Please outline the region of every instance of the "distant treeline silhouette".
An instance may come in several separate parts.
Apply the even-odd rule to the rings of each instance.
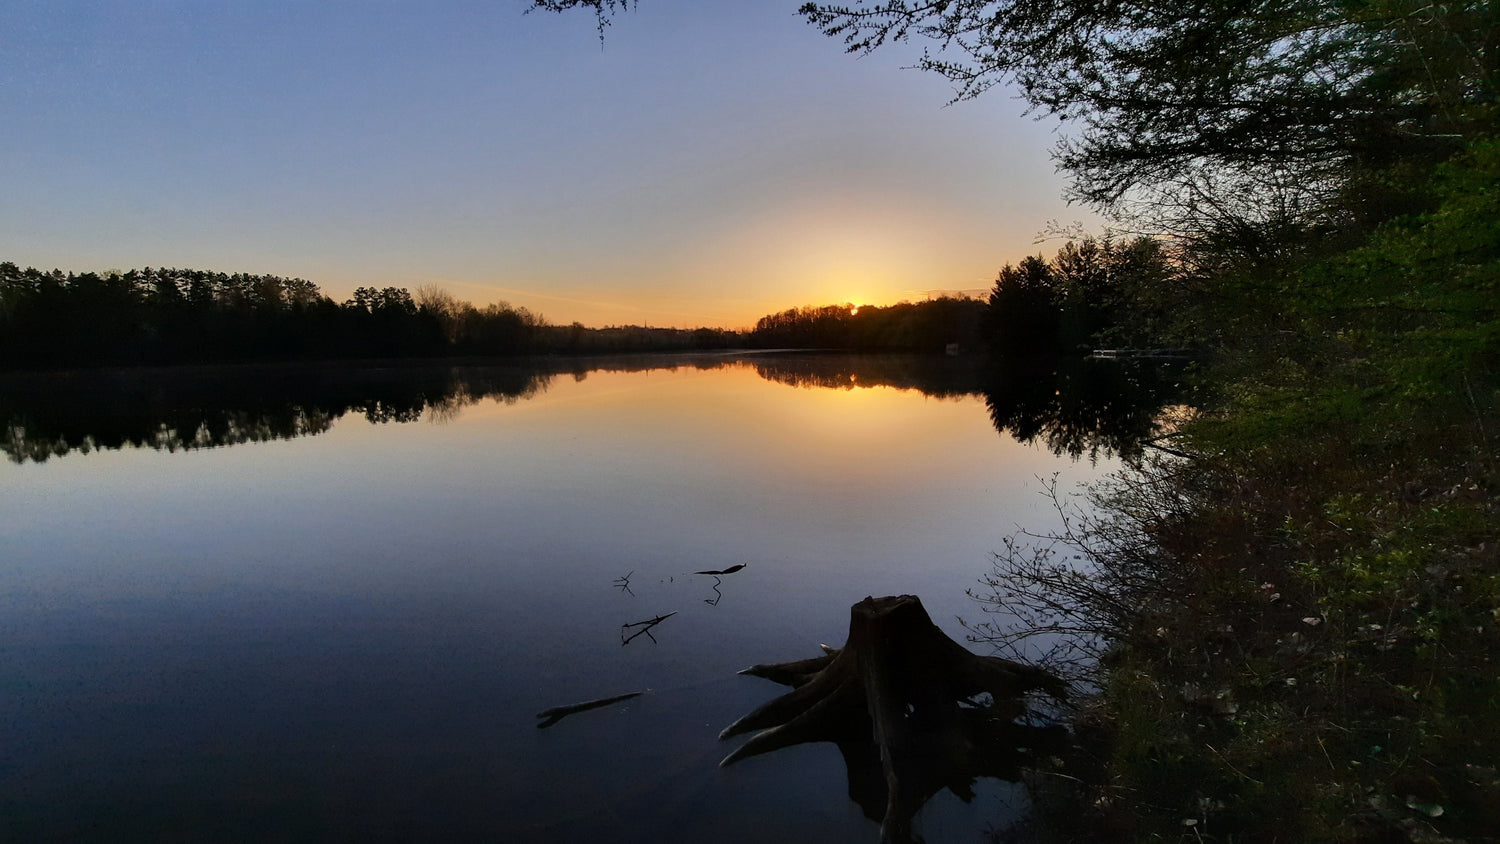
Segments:
[[[583,381],[590,373],[744,367],[768,380],[797,388],[854,390],[881,387],[915,391],[940,399],[982,397],[999,432],[1073,456],[1133,452],[1154,430],[1154,419],[1176,390],[1172,370],[1139,362],[1068,359],[1051,366],[1016,366],[995,358],[800,352],[731,354],[623,355],[536,358],[498,365],[453,365],[421,361],[376,367],[352,363],[106,369],[0,375],[0,449],[12,463],[39,462],[73,453],[134,448],[176,452],[319,435],[350,413],[373,423],[444,422],[484,399],[513,404],[542,395],[560,375]]]
[[[1006,358],[1043,359],[1077,356],[1099,347],[1153,347],[1187,342],[1171,335],[1171,313],[1189,300],[1193,292],[1161,243],[1145,237],[1122,241],[1087,237],[1066,244],[1050,259],[1036,255],[1002,268],[987,300],[951,296],[887,306],[830,305],[792,309],[761,318],[749,336],[752,345],[764,348],[817,348],[856,351],[942,352],[946,350],[989,351]]]
[[[479,308],[435,288],[419,288],[416,295],[401,287],[359,287],[348,301],[337,303],[308,280],[265,275],[158,268],[102,273],[47,272],[0,262],[0,369],[26,369],[223,362],[512,355],[542,353],[583,354],[725,348],[744,344],[740,333],[707,328],[691,330],[629,326],[594,329],[577,324],[555,327],[527,309],[502,303]]]
[[[856,306],[851,304],[796,308],[761,318],[750,335],[752,345],[763,348],[815,348],[867,351],[942,352],[953,346],[972,352],[981,350],[987,343],[981,332],[987,308],[985,301],[968,298],[942,297],[922,302],[905,302],[888,306]]]
[[[795,308],[762,317],[752,331],[549,324],[541,315],[502,302],[479,308],[438,288],[359,287],[348,301],[337,303],[308,280],[276,276],[160,268],[110,272],[63,273],[0,263],[0,369],[16,370],[222,362],[512,356],[532,354],[605,354],[745,348],[826,349],[867,352],[995,351],[1011,357],[1051,357],[1076,353],[1101,344],[1161,344],[1170,296],[1181,292],[1165,251],[1145,238],[1123,243],[1090,239],[1067,244],[1051,261],[1035,256],[1003,268],[988,300],[948,297],[883,306],[845,304]]]
[[[991,350],[1007,358],[1087,354],[1092,349],[1104,347],[1146,347],[1186,344],[1186,339],[1173,337],[1172,314],[1188,306],[1196,293],[1157,240],[1141,237],[1126,241],[1087,237],[1064,245],[1050,260],[1035,255],[1001,269],[988,301],[981,330]]]

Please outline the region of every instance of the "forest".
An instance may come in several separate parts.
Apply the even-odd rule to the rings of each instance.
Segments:
[[[310,281],[267,275],[149,267],[125,272],[47,272],[0,262],[0,371],[110,366],[196,364],[223,362],[509,356],[540,353],[592,353],[724,348],[742,344],[740,334],[716,329],[687,330],[638,326],[613,326],[597,329],[554,325],[525,308],[497,302],[481,308],[458,300],[439,288],[358,287],[346,302],[337,303]]]
[[[1001,269],[988,300],[945,296],[919,302],[857,306],[848,303],[798,307],[761,317],[750,330],[558,325],[527,309],[501,302],[478,308],[438,288],[359,287],[346,302],[336,303],[309,280],[266,275],[158,268],[103,273],[23,270],[11,262],[0,263],[0,371],[264,361],[507,357],[542,354],[595,354],[752,348],[935,353],[996,353],[1009,358],[1050,358],[1084,355],[1101,346],[1145,347],[1193,340],[1172,327],[1169,315],[1182,306],[1173,286],[1179,283],[1167,250],[1156,240],[1140,237],[1120,241],[1087,237],[1065,244],[1051,260],[1038,255]]]
[[[20,370],[265,361],[507,357],[542,354],[596,354],[752,348],[787,348],[942,353],[953,347],[972,354],[994,346],[994,332],[1011,332],[1011,324],[990,314],[1003,307],[1018,324],[1057,323],[1081,308],[1103,319],[1103,306],[1083,304],[1089,297],[1118,299],[1107,273],[1095,273],[1087,296],[1074,278],[1060,271],[1049,287],[1057,296],[1031,305],[1009,301],[1000,291],[990,301],[948,297],[883,306],[843,304],[794,308],[760,318],[753,329],[741,331],[710,328],[682,329],[641,326],[555,325],[530,310],[501,302],[478,308],[437,288],[358,287],[350,299],[338,304],[310,281],[267,275],[156,268],[107,273],[43,271],[0,262],[0,369]],[[1114,254],[1088,240],[1082,255]],[[1090,339],[1074,331],[1065,337],[1080,350]],[[1062,349],[1064,343],[1051,334],[1041,342]]]

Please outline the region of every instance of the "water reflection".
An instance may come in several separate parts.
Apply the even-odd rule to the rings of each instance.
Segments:
[[[1084,358],[1056,360],[1044,366],[997,364],[989,369],[984,396],[994,426],[1019,441],[1043,443],[1055,454],[1096,459],[1105,455],[1130,455],[1140,450],[1143,442],[1154,434],[1162,407],[1179,400],[1182,392],[1178,379],[1182,365],[1156,362]]]
[[[0,447],[12,463],[39,462],[73,453],[134,447],[174,452],[312,436],[326,432],[343,416],[356,413],[372,423],[448,422],[479,401],[521,402],[543,394],[557,376],[583,381],[592,371],[633,372],[652,370],[749,368],[766,380],[798,388],[851,390],[879,387],[918,391],[936,399],[982,396],[997,430],[1024,443],[1036,442],[1072,457],[1129,454],[1152,432],[1160,408],[1177,394],[1176,370],[1156,362],[1069,360],[1042,367],[975,358],[957,360],[932,356],[820,354],[753,354],[747,355],[636,356],[541,361],[501,366],[456,366],[421,364],[374,368],[341,365],[184,368],[6,376],[0,379]]]
[[[325,389],[292,371],[195,373],[225,386],[222,398],[181,373],[94,374],[98,395],[75,385],[68,394],[97,419],[61,412],[53,375],[22,404],[6,391],[0,422],[25,414],[24,438],[49,432],[75,456],[0,469],[6,545],[0,576],[0,705],[8,724],[0,758],[0,840],[422,839],[535,841],[798,840],[869,842],[872,829],[844,794],[845,762],[829,749],[804,745],[715,776],[716,730],[775,695],[733,671],[757,661],[808,655],[843,631],[843,612],[863,595],[922,594],[934,621],[961,638],[953,617],[974,609],[963,593],[1012,525],[1048,515],[1032,482],[1059,469],[1080,480],[1097,471],[996,435],[984,408],[985,372],[968,361],[783,356],[605,361],[603,366],[560,360],[536,368],[422,367],[329,373]],[[298,442],[168,456],[145,451],[77,456],[80,435],[130,448],[163,424],[187,431],[230,412],[255,417],[343,419]],[[975,783],[975,806],[942,790],[917,818],[929,840],[975,839],[977,827],[1024,804],[1020,789],[989,778]],[[584,712],[542,731],[534,714],[644,688],[652,694]],[[678,612],[624,647],[621,625]],[[363,424],[420,419],[452,424]]]
[[[744,362],[767,380],[795,387],[852,390],[857,388],[882,387],[917,391],[934,398],[953,398],[985,393],[990,362],[981,358],[950,358],[931,355],[860,355],[840,354],[789,354],[758,356]]]
[[[131,370],[15,376],[0,381],[0,446],[12,463],[39,462],[69,454],[132,447],[172,452],[297,438],[325,433],[341,417],[355,412],[373,423],[410,422],[428,418],[440,421],[455,417],[463,408],[485,399],[516,403],[544,392],[553,374],[541,370],[506,368],[374,368],[292,366],[268,367]]]
[[[947,359],[934,356],[787,355],[757,359],[749,362],[764,379],[799,387],[849,390],[877,386],[919,391],[934,398],[980,396],[985,402],[996,430],[1022,443],[1041,443],[1054,453],[1076,458],[1134,454],[1155,431],[1161,408],[1181,399],[1182,362],[1101,359],[1015,360],[1000,358]]]

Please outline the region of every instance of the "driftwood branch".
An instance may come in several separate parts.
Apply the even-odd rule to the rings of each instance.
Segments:
[[[544,729],[553,725],[563,718],[577,713],[603,707],[634,698],[644,694],[644,692],[633,692],[625,694],[551,708],[538,713],[536,717],[543,720],[537,724],[537,728]]]
[[[656,641],[649,631],[668,618],[678,614],[674,611],[664,615],[660,615],[644,621],[622,624],[621,628],[622,646],[627,645],[643,633],[655,643]],[[632,628],[641,628],[627,636],[626,631]]]

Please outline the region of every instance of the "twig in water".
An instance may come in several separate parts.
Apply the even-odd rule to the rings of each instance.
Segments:
[[[649,631],[654,627],[678,612],[673,612],[650,619],[638,622],[622,624],[622,646],[627,645],[641,634],[645,634],[655,643],[656,641]],[[627,629],[636,627],[642,628],[626,637],[625,633]]]
[[[615,579],[614,585],[623,592],[631,594],[634,598],[634,594],[630,587],[630,579],[634,573],[634,569],[626,575]]]
[[[536,725],[540,729],[544,729],[553,725],[566,716],[580,712],[602,707],[640,696],[645,692],[634,692],[625,694],[562,706],[551,708],[538,713],[536,717],[543,720]]]

